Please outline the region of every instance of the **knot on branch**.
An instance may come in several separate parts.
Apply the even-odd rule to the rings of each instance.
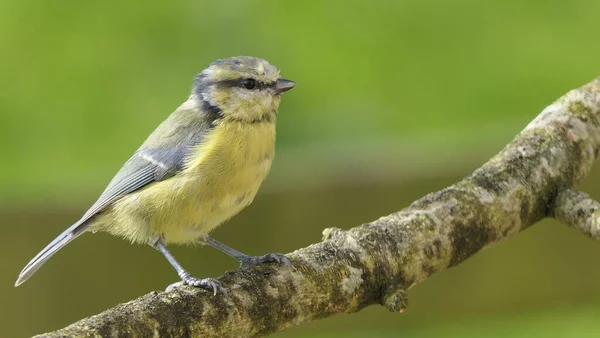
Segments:
[[[600,203],[594,200],[586,193],[572,189],[566,189],[558,194],[551,210],[551,214],[554,218],[571,226],[581,231],[590,237],[596,239],[600,239]]]
[[[391,283],[384,292],[381,299],[381,304],[386,307],[389,311],[394,312],[404,312],[407,307],[408,303],[408,296],[404,288],[401,284]]]

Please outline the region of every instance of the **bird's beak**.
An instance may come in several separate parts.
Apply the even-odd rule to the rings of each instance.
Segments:
[[[278,79],[274,87],[274,88],[278,95],[293,88],[297,84],[293,81],[289,80],[280,78],[281,79]]]

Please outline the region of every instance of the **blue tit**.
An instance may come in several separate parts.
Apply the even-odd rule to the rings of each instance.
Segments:
[[[139,243],[146,243],[159,250],[176,270],[183,284],[206,288],[216,292],[224,289],[212,278],[198,279],[192,276],[184,269],[167,249],[166,244],[198,242],[212,246],[234,257],[244,265],[266,262],[290,263],[283,254],[269,254],[262,256],[248,256],[225,245],[208,236],[209,232],[239,212],[252,202],[260,186],[269,172],[274,156],[277,114],[282,93],[294,87],[296,82],[280,78],[278,69],[263,59],[241,56],[217,60],[196,76],[191,94],[146,140],[116,174],[99,198],[81,218],[49,244],[28,263],[18,277],[15,286],[22,284],[61,248],[84,233],[102,231]]]

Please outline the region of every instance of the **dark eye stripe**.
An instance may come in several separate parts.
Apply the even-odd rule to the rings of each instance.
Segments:
[[[216,84],[223,87],[238,87],[246,89],[244,85],[244,81],[248,78],[240,78],[236,79],[232,79],[219,81]],[[274,86],[276,82],[267,83],[254,79],[256,84],[255,88],[252,90],[262,90],[266,88],[270,88]]]

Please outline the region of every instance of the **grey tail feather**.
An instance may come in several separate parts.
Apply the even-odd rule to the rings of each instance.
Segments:
[[[69,243],[84,233],[87,226],[87,222],[83,222],[80,220],[67,229],[56,238],[32,259],[22,270],[14,286],[18,286],[26,281],[47,261],[57,252]]]

